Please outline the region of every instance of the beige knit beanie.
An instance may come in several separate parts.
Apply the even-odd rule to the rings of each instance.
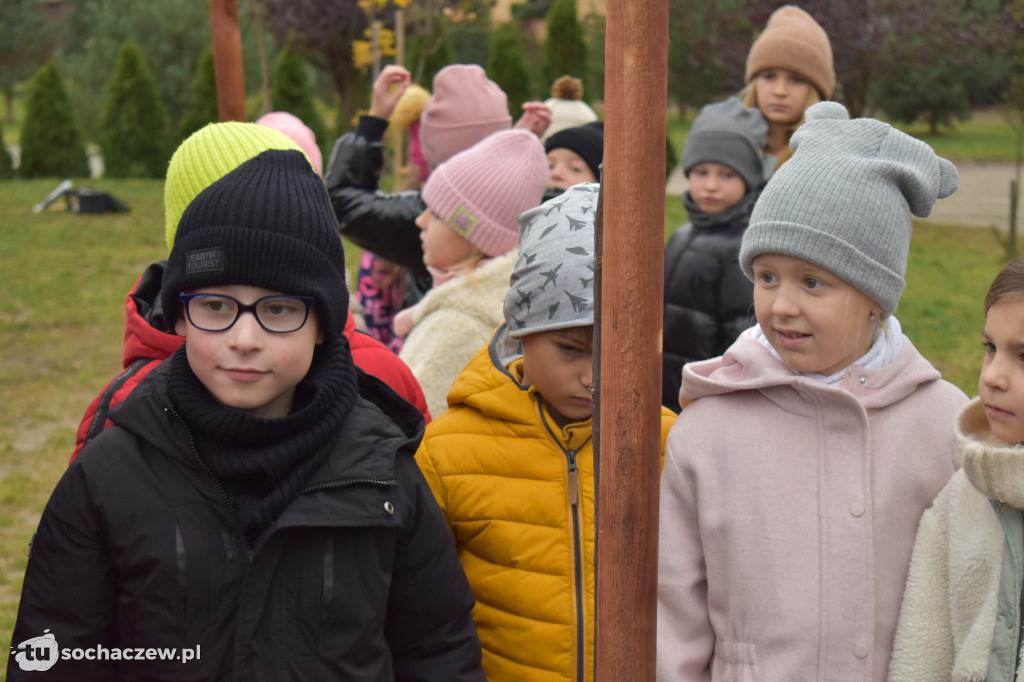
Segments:
[[[772,68],[782,68],[795,72],[810,81],[823,100],[831,98],[835,85],[835,75],[832,49],[826,32],[807,12],[793,5],[786,5],[773,12],[760,36],[754,42],[747,57],[745,81],[749,83],[759,72]]]

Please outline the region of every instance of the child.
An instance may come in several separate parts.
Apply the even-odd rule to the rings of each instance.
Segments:
[[[598,186],[583,183],[519,217],[521,234],[519,255],[504,304],[505,322],[459,375],[449,395],[452,409],[431,423],[416,457],[446,517],[478,603],[474,614],[484,651],[484,666],[489,682],[537,682],[543,680],[593,680],[594,671],[594,577],[595,487],[592,439],[594,222]],[[662,409],[663,440],[675,416]]]
[[[427,179],[422,195],[427,208],[415,221],[421,232],[425,265],[453,277],[429,291],[411,312],[412,325],[399,356],[410,368],[423,389],[430,412],[435,417],[447,409],[446,396],[460,370],[502,321],[502,305],[516,258],[518,234],[515,216],[540,204],[548,174],[543,149],[537,137],[524,129],[498,132],[442,164]]]
[[[665,247],[663,378],[663,404],[678,412],[682,368],[684,363],[720,356],[752,322],[753,289],[740,268],[737,260],[742,236],[746,228],[760,186],[761,164],[760,151],[764,145],[767,123],[757,108],[745,108],[736,97],[705,106],[695,120],[686,141],[683,157],[683,169],[690,187],[682,196],[690,220],[675,232]]]
[[[339,137],[329,160],[325,179],[342,235],[375,255],[412,270],[420,280],[418,290],[425,291],[430,288],[430,278],[425,268],[415,220],[425,207],[419,192],[382,193],[378,189],[383,163],[383,136],[388,127],[389,119],[410,81],[409,72],[400,66],[390,65],[384,68],[374,84],[369,115],[361,116],[356,130]],[[454,155],[471,147],[492,133],[509,129],[513,126],[505,93],[476,64],[452,64],[441,69],[433,79],[431,96],[420,116],[419,138],[423,156],[431,168],[435,168]]]
[[[124,399],[152,369],[178,349],[183,339],[173,331],[174,321],[165,314],[160,304],[159,293],[167,261],[162,260],[148,266],[127,296],[125,303],[126,318],[122,365],[124,370],[107,385],[88,407],[78,428],[72,461],[87,443],[111,423],[108,417],[110,410]],[[301,149],[294,140],[262,124],[224,122],[207,125],[187,138],[174,153],[168,167],[165,189],[165,232],[168,249],[173,246],[178,223],[186,207],[198,193],[245,161],[269,149]],[[381,379],[430,419],[423,392],[409,369],[380,343],[365,334],[357,333],[352,315],[347,313],[345,333],[349,340],[356,365]]]
[[[739,264],[754,284],[755,326],[741,335],[723,357],[684,366],[681,397],[687,404],[669,436],[661,485],[657,667],[660,680],[754,679],[884,680],[916,524],[922,512],[954,472],[952,435],[946,425],[966,399],[905,338],[893,313],[903,288],[913,215],[927,216],[936,198],[950,195],[957,186],[956,168],[924,143],[872,119],[849,120],[841,104],[826,102],[813,106],[793,139],[794,157],[765,185],[742,241]]]
[[[413,459],[423,424],[421,415],[380,382],[356,370],[344,332],[348,297],[344,255],[324,185],[300,151],[268,150],[243,163],[197,195],[182,216],[164,276],[160,304],[185,344],[155,369],[110,416],[115,423],[88,445],[57,484],[34,536],[15,628],[7,680],[31,679],[18,671],[39,661],[22,643],[47,632],[64,650],[84,653],[55,661],[47,679],[244,680],[333,679],[388,680],[483,680],[470,610],[474,602],[434,500]],[[189,650],[193,660],[140,658],[137,647]]]
[[[1024,451],[1024,376],[1020,349],[1024,344],[1024,259],[1018,258],[1005,267],[994,280],[984,300],[986,320],[982,336],[985,352],[978,388],[980,394],[957,414],[954,433],[961,467],[920,519],[897,629],[889,679],[897,682],[924,680],[1020,680],[1024,674],[1019,652],[1021,648],[1021,596],[1024,577]]]
[[[576,127],[563,129],[548,138],[544,144],[549,170],[548,188],[545,193],[545,200],[552,198],[571,186],[585,182],[594,183],[599,182],[603,157],[603,121],[595,121]]]
[[[791,135],[802,122],[806,109],[817,102],[831,98],[835,85],[835,76],[832,51],[827,34],[807,12],[793,5],[786,5],[773,12],[764,30],[752,45],[746,61],[746,86],[740,94],[744,107],[757,106],[769,123],[763,158],[763,178],[768,179],[791,154],[789,144]]]
[[[563,130],[581,126],[598,120],[597,114],[583,99],[583,83],[581,79],[568,75],[559,76],[551,85],[551,97],[543,101],[550,112],[550,122],[541,136],[541,141],[546,142],[553,135]]]

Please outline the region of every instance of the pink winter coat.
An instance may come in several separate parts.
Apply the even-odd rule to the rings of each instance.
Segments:
[[[690,401],[669,433],[661,485],[657,673],[658,681],[721,680],[885,680],[900,603],[919,517],[954,472],[953,418],[967,396],[946,381],[906,338],[897,359],[879,371],[852,366],[837,387],[795,375],[747,332],[720,358],[687,365],[683,373],[682,398]]]

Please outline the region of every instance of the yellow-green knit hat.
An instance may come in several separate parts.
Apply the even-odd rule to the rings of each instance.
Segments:
[[[195,132],[180,145],[170,160],[165,182],[165,219],[166,241],[169,250],[173,247],[178,224],[186,208],[199,193],[243,163],[270,149],[302,151],[295,141],[277,130],[259,124],[230,121],[210,124]]]

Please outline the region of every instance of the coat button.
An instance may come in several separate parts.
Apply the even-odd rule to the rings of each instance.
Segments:
[[[862,659],[867,657],[869,650],[867,645],[862,643],[856,645],[853,650],[855,656]]]
[[[388,515],[395,515],[395,510],[394,506],[391,501],[385,501],[384,505],[384,509]]]
[[[866,384],[867,380],[867,377],[863,376],[860,376],[858,380],[861,385],[862,385]]]
[[[853,517],[858,517],[862,516],[865,512],[865,507],[863,503],[859,502],[855,502],[851,504],[849,511]]]

